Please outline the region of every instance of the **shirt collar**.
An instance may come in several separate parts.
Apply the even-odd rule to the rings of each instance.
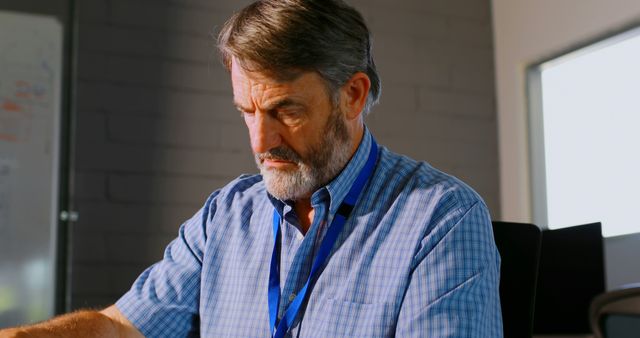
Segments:
[[[365,125],[362,139],[356,151],[343,170],[331,181],[327,185],[322,187],[313,193],[311,197],[311,205],[317,205],[324,202],[328,195],[329,201],[329,212],[331,215],[335,213],[348,192],[359,173],[367,161],[371,146],[372,140],[372,136]],[[276,198],[267,192],[268,198],[278,213],[283,217],[286,205],[292,205],[291,201],[282,201]]]

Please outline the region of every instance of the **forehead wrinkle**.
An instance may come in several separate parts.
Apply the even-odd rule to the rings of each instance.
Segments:
[[[234,97],[234,103],[236,107],[246,112],[253,112],[257,109],[267,111],[282,107],[293,106],[307,107],[306,101],[310,100],[314,102],[316,101],[315,95],[305,90],[306,84],[300,81],[305,77],[318,76],[318,74],[302,73],[290,81],[275,78],[259,71],[253,71],[247,70],[236,64],[232,64],[232,75],[238,82],[237,90],[238,97]],[[327,89],[323,86],[322,91],[328,94]]]
[[[299,92],[294,90],[290,83],[265,84],[259,83],[254,86],[252,91],[251,98],[253,105],[264,111],[271,111],[280,108],[295,106],[304,106],[303,102],[304,100]]]
[[[306,108],[305,107],[304,103],[298,102],[290,97],[285,97],[283,98],[266,104],[263,108],[266,111],[272,111],[283,108],[284,109],[294,107]]]

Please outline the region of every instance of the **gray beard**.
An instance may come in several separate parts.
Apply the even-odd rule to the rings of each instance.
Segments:
[[[329,182],[339,174],[351,157],[351,139],[344,121],[338,111],[334,111],[327,123],[323,133],[324,137],[320,143],[309,147],[307,154],[308,158],[303,158],[289,147],[283,146],[255,155],[256,162],[262,175],[268,192],[275,197],[281,200],[297,200],[308,197],[315,191]],[[266,158],[270,158],[291,161],[297,164],[297,168],[293,170],[285,170],[265,167],[261,161]]]

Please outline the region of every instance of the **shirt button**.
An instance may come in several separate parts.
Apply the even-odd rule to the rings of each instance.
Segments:
[[[299,232],[296,237],[297,237],[298,240],[301,241],[304,239],[304,235],[303,234]]]
[[[291,302],[295,299],[296,295],[292,293],[289,297],[289,301]]]

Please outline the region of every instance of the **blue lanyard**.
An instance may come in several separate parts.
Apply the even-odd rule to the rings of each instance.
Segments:
[[[280,338],[284,336],[293,323],[308,292],[312,278],[318,270],[328,258],[329,254],[345,224],[365,184],[372,173],[377,159],[378,149],[376,142],[372,139],[370,152],[366,163],[342,202],[322,242],[315,258],[309,275],[307,281],[287,309],[282,319],[276,327],[276,321],[279,305],[280,298],[279,263],[279,251],[278,249],[279,229],[281,221],[280,216],[277,211],[273,211],[273,223],[274,245],[271,260],[268,295],[269,303],[270,323],[271,333],[273,337]]]

